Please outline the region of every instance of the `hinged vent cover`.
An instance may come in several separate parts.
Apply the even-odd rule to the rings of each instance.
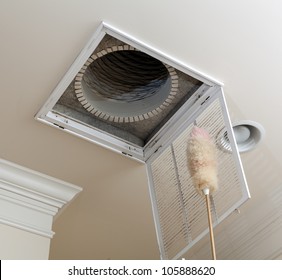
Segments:
[[[36,114],[36,119],[45,122],[111,149],[133,157],[142,161],[146,161],[145,148],[154,146],[158,141],[160,132],[174,126],[174,122],[178,118],[177,113],[181,108],[186,111],[193,105],[198,98],[211,89],[218,87],[219,83],[176,61],[132,37],[106,24],[102,23],[97,31],[77,58],[69,70],[53,92],[41,110]]]
[[[223,96],[220,92],[204,98],[205,102],[199,100],[199,104],[196,104],[194,114],[183,121],[181,127],[169,142],[163,143],[163,146],[147,162],[147,168],[150,186],[151,195],[158,237],[162,258],[167,259],[175,259],[179,258],[208,232],[208,227],[206,209],[204,197],[200,196],[194,188],[187,164],[187,150],[188,140],[195,121],[199,127],[207,129],[217,146],[218,173],[219,185],[219,189],[212,198],[212,205],[214,226],[219,223],[249,198],[249,193],[234,140],[234,136],[232,131]],[[222,148],[221,144],[218,140],[222,131],[227,131],[231,146],[231,151]]]

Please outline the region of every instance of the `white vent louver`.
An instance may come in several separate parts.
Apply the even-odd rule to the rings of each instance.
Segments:
[[[227,152],[218,141],[220,169],[220,191],[213,198],[212,204],[215,223],[218,223],[244,202],[249,196],[235,144],[222,93],[221,83],[175,60],[159,51],[120,31],[106,24],[102,23],[53,92],[47,101],[34,118],[38,120],[143,162],[147,165],[153,209],[161,253],[161,257],[165,259],[178,258],[208,232],[204,205],[200,203],[201,198],[195,193],[187,167],[186,150],[186,141],[195,120],[199,126],[207,128],[214,138],[222,139],[222,132],[227,130],[232,150]]]
[[[245,181],[230,125],[223,96],[219,93],[216,93],[203,103],[196,108],[193,117],[188,118],[182,125],[182,129],[175,133],[173,139],[169,142],[163,145],[159,152],[151,157],[147,163],[147,168],[150,180],[150,184],[152,203],[154,207],[155,218],[161,251],[162,258],[167,259],[172,259],[179,258],[208,232],[206,209],[203,197],[198,194],[194,188],[187,164],[187,141],[196,120],[198,126],[206,128],[216,142],[222,130],[227,130],[232,148],[232,152],[226,152],[226,150],[221,148],[219,143],[217,153],[219,165],[219,189],[212,198],[212,205],[214,226],[219,223],[236,209],[249,198],[249,193]]]

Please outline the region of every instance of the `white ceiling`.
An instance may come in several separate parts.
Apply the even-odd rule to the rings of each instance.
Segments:
[[[142,164],[38,122],[33,118],[72,63],[102,20],[152,46],[182,62],[224,83],[224,89],[233,120],[249,119],[261,123],[266,131],[265,139],[258,149],[242,157],[252,197],[240,210],[240,214],[232,214],[216,231],[218,257],[224,259],[267,259],[282,258],[282,175],[281,171],[282,161],[281,135],[279,122],[282,118],[280,84],[282,69],[282,19],[281,15],[282,3],[274,0],[268,1],[202,1],[180,0],[172,1],[154,0],[133,1],[127,0],[113,1],[83,0],[77,1],[31,0],[25,1],[1,0],[0,5],[1,106],[0,115],[1,122],[0,157],[24,166],[84,187],[84,191],[57,219],[54,224],[55,237],[52,241],[50,259],[158,259],[159,255],[150,204],[145,168]],[[204,238],[186,256],[193,258],[210,258],[208,242]]]

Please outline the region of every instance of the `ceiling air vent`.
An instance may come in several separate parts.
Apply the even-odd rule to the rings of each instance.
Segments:
[[[156,145],[162,133],[172,127],[181,114],[188,111],[195,102],[206,93],[210,93],[215,90],[220,90],[220,83],[180,63],[159,51],[120,31],[106,24],[102,23],[91,39],[79,55],[40,111],[36,114],[36,119],[66,130],[67,131],[138,160],[145,161],[147,157],[146,149]],[[181,108],[182,113],[178,113]]]
[[[221,139],[222,131],[228,142],[228,153],[218,144],[218,159],[220,163],[219,180],[219,191],[212,198],[212,206],[215,226],[249,198],[249,194],[241,164],[222,89],[221,84],[140,41],[102,22],[99,28],[77,58],[37,115],[36,119],[135,159],[146,163],[152,205],[161,256],[164,259],[180,258],[209,231],[205,221],[206,209],[202,206],[201,199],[195,191],[187,165],[187,139],[195,122],[199,125],[207,128],[214,139]]]

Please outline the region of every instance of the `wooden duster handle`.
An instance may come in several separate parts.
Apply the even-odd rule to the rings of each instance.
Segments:
[[[212,221],[210,205],[210,200],[209,193],[207,194],[205,194],[206,200],[207,210],[209,226],[210,237],[211,247],[212,254],[213,260],[216,260],[216,258],[215,245],[213,231]]]

